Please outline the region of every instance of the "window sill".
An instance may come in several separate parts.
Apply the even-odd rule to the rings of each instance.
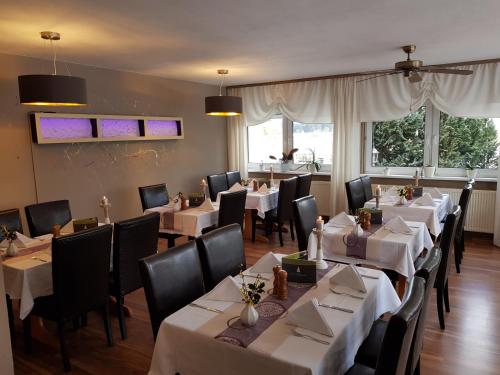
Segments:
[[[468,177],[435,176],[431,178],[420,178],[419,181],[420,185],[426,187],[432,187],[456,189],[462,189],[464,185],[468,180]],[[387,176],[382,174],[365,174],[371,177],[372,184],[389,185],[405,185],[410,183],[414,180],[414,176],[404,175],[391,175]],[[497,179],[493,178],[476,178],[475,181],[474,189],[479,190],[486,190],[495,191],[497,188]]]
[[[461,181],[466,182],[470,179],[464,176],[442,176],[436,175],[432,178],[426,177],[420,177],[419,180],[438,181]],[[414,176],[406,175],[388,175],[371,173],[367,173],[363,175],[367,175],[374,178],[398,179],[403,179],[414,180]],[[489,182],[497,182],[497,178],[491,177],[479,177],[474,179],[476,181]]]
[[[283,172],[277,171],[273,172],[275,179],[284,179],[304,174],[309,173],[308,171],[304,170],[294,170],[292,171]],[[249,177],[254,178],[262,178],[269,179],[270,175],[270,170],[250,169],[248,171]],[[313,175],[313,181],[330,181],[330,172],[314,172]]]

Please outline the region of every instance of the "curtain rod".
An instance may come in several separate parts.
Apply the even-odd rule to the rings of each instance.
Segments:
[[[225,88],[240,88],[262,86],[281,84],[302,82],[311,81],[324,80],[328,79],[361,76],[384,73],[389,71],[386,69],[384,70],[378,70],[361,72],[340,74],[296,79],[276,81],[256,83],[237,85],[228,86]],[[441,64],[426,65],[426,67],[454,67],[466,65],[478,65],[492,63],[496,63],[500,62],[500,58],[490,59],[480,60]]]

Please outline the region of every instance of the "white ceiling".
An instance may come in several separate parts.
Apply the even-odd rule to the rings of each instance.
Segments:
[[[62,1],[0,0],[0,52],[51,59],[50,47],[38,37],[41,30],[59,31],[63,38],[58,44],[59,59],[71,62],[165,77],[208,83],[217,83],[216,68],[227,68],[231,71],[227,84],[242,84],[391,68],[394,62],[405,59],[398,46],[413,43],[417,45],[416,57],[428,64],[434,64],[500,57],[500,0],[490,0],[220,0],[66,0]],[[48,72],[51,66],[48,62],[40,73]]]

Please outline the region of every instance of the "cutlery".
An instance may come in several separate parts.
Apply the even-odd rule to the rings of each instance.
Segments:
[[[344,312],[349,313],[354,313],[354,311],[353,310],[344,308],[331,305],[321,303],[317,304],[322,307],[328,308]]]
[[[243,275],[244,277],[257,278],[257,275],[255,275],[243,273]],[[268,277],[265,277],[261,275],[260,278],[260,279],[269,281],[270,280],[272,279]]]
[[[351,297],[357,299],[363,300],[365,298],[363,297],[347,293],[341,292],[339,292],[332,288],[330,288],[330,291],[335,294],[339,295],[343,295]]]
[[[330,342],[316,338],[312,336],[305,334],[303,334],[299,332],[295,329],[292,330],[293,335],[299,337],[309,339],[316,342],[326,345],[330,345]]]
[[[34,256],[32,257],[31,258],[31,259],[36,260],[38,260],[45,263],[48,262],[47,260]]]
[[[218,309],[209,307],[195,303],[190,303],[189,306],[196,307],[207,310],[213,312],[219,313],[223,313],[223,311]]]
[[[377,279],[375,280],[379,279],[379,277],[365,274],[360,273],[360,276],[366,278],[373,279]]]

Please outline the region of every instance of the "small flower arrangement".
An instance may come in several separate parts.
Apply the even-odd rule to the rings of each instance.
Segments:
[[[9,231],[5,225],[1,225],[1,231],[4,238],[11,242],[17,239],[17,235],[15,231]]]
[[[293,148],[293,149],[288,152],[289,153],[282,152],[282,157],[278,159],[278,158],[272,155],[269,156],[270,159],[275,160],[279,160],[282,164],[286,164],[293,159],[294,154],[298,151],[298,148]]]
[[[242,301],[247,304],[254,305],[258,304],[261,298],[261,294],[265,292],[264,287],[265,289],[265,283],[261,280],[261,276],[259,273],[253,283],[245,283],[244,275],[241,269],[240,274],[242,281],[242,285],[240,290],[242,297]]]
[[[404,186],[402,187],[401,187],[397,189],[398,195],[400,197],[406,197],[407,195],[408,190],[408,186]]]

